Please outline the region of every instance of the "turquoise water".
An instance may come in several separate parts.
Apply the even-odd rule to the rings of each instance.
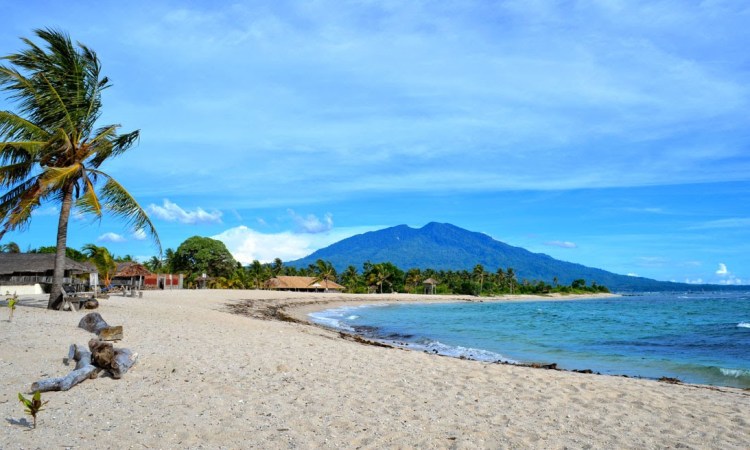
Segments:
[[[658,293],[600,299],[551,301],[373,305],[330,310],[311,314],[313,320],[326,326],[358,333],[367,337],[422,351],[486,361],[557,363],[560,368],[572,370],[588,369],[605,374],[650,378],[671,377],[693,383],[750,388],[750,292],[714,292],[695,294]]]

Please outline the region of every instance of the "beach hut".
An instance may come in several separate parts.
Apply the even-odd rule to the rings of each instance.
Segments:
[[[118,263],[116,271],[111,284],[116,287],[120,287],[131,290],[138,290],[142,289],[144,278],[153,274],[141,264],[133,261]]]
[[[56,254],[34,253],[0,253],[0,294],[5,294],[6,292],[22,294],[40,294],[48,291],[52,283]],[[66,257],[63,284],[67,286],[71,286],[77,291],[86,291],[91,282],[91,277],[97,274],[96,270],[91,264],[78,262]]]
[[[309,292],[327,292],[331,291],[338,292],[344,291],[345,287],[332,281],[316,281],[316,277],[294,276],[278,276],[270,279],[266,284],[266,287],[271,290]]]
[[[429,278],[423,281],[424,290],[424,293],[428,295],[434,295],[435,293],[436,286],[440,283],[433,278]]]

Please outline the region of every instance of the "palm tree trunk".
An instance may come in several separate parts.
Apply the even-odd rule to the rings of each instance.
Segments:
[[[67,230],[72,203],[73,189],[73,185],[67,185],[62,189],[63,197],[58,225],[56,251],[55,263],[53,275],[53,281],[47,309],[58,309],[62,302],[63,286],[65,268],[67,241]]]

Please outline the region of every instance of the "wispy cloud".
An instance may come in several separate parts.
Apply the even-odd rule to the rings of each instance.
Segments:
[[[544,243],[544,245],[570,249],[573,248],[577,248],[577,244],[573,242],[567,241],[560,241],[554,240],[556,241],[549,241]]]
[[[750,218],[731,218],[727,219],[722,219],[710,221],[708,221],[688,228],[693,230],[710,229],[735,228],[745,228],[750,227]]]
[[[299,231],[306,233],[312,233],[312,234],[324,232],[331,230],[333,226],[333,217],[331,213],[325,213],[323,221],[313,214],[309,214],[305,216],[301,216],[291,209],[288,209],[288,213],[297,225]]]
[[[191,211],[183,209],[178,205],[164,198],[162,207],[151,203],[148,208],[149,212],[154,216],[163,220],[174,222],[179,222],[185,224],[218,223],[221,223],[222,212],[218,211],[208,212],[203,209],[198,207]]]
[[[125,237],[119,234],[112,232],[108,232],[101,235],[96,240],[100,242],[117,243],[122,243],[128,241]]]
[[[133,240],[134,239],[139,241],[143,241],[146,240],[148,236],[147,236],[146,232],[142,229],[139,229],[132,233]]]
[[[726,276],[730,273],[729,272],[726,265],[723,263],[719,263],[719,267],[716,271],[715,273],[718,275],[722,276]]]

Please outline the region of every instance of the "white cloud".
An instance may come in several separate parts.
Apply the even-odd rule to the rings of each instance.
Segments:
[[[135,240],[142,241],[147,239],[147,235],[145,231],[142,229],[137,229],[132,235],[132,236]]]
[[[59,215],[59,208],[55,206],[47,206],[49,207],[38,208],[34,210],[33,214],[36,216],[55,216]]]
[[[729,272],[726,265],[723,263],[719,263],[719,268],[717,269],[715,273],[718,275],[723,276],[725,276],[729,274]]]
[[[299,231],[313,234],[325,232],[331,230],[333,227],[332,213],[326,213],[322,222],[316,215],[310,214],[304,217],[295,213],[292,209],[288,209],[288,213],[293,219],[297,226]]]
[[[199,207],[191,211],[183,209],[178,205],[164,198],[163,206],[159,206],[151,203],[148,208],[154,216],[167,221],[178,222],[185,224],[216,223],[222,223],[221,220],[222,213],[219,211],[208,212]]]
[[[628,272],[627,276],[634,277],[638,277],[640,276],[636,273],[631,273],[633,272],[629,273]]]
[[[126,242],[126,240],[123,236],[113,232],[108,232],[101,235],[97,238],[97,241],[102,242],[119,243]]]
[[[685,283],[690,284],[703,284],[704,282],[702,278],[692,279],[687,278],[686,280],[685,278]]]
[[[257,259],[262,262],[271,262],[277,257],[285,261],[295,260],[308,255],[319,249],[351,236],[379,229],[384,227],[361,227],[339,228],[327,232],[314,234],[308,233],[298,233],[287,231],[276,233],[262,233],[243,225],[229,229],[212,237],[223,242],[235,258],[243,264],[248,264]]]
[[[544,243],[544,245],[565,248],[577,248],[577,244],[574,243],[569,241],[549,241]]]

